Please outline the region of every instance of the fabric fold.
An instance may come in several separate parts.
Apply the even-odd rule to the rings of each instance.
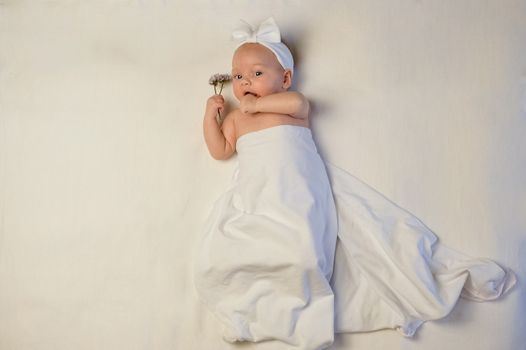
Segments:
[[[336,298],[336,332],[356,332],[392,328],[407,336],[412,336],[423,322],[444,317],[451,311],[460,296],[474,301],[487,301],[496,299],[508,291],[517,282],[512,270],[503,268],[490,259],[476,259],[458,252],[440,243],[434,233],[415,216],[399,206],[351,174],[327,161],[326,163],[338,214],[338,245],[336,255],[335,273],[331,282]],[[356,287],[357,282],[367,285],[363,289],[372,293],[365,298]],[[371,314],[374,309],[380,310]]]

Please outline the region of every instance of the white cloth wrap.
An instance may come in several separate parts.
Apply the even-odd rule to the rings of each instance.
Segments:
[[[338,238],[334,272],[331,282],[335,295],[335,332],[361,332],[390,328],[395,329],[406,336],[412,336],[423,322],[444,317],[451,311],[460,296],[475,301],[487,301],[497,299],[517,283],[515,275],[510,269],[504,269],[490,259],[475,259],[451,249],[440,243],[434,233],[412,214],[394,203],[357,178],[327,161],[327,168],[338,214]]]
[[[223,336],[226,341],[258,341],[274,339],[293,345],[295,349],[322,349],[333,343],[334,332],[358,332],[392,328],[410,337],[424,321],[443,317],[449,313],[461,295],[479,301],[496,299],[515,284],[515,276],[489,259],[472,259],[439,244],[435,235],[413,215],[399,207],[347,172],[320,159],[310,129],[300,126],[280,125],[242,135],[237,142],[238,164],[228,188],[215,203],[207,221],[202,241],[197,250],[194,273],[195,285],[199,296],[224,326]]]
[[[258,341],[269,339],[278,339],[305,349],[315,344],[322,349],[333,341],[333,295],[329,282],[332,272],[337,230],[337,218],[328,178],[308,128],[287,125],[269,128],[241,136],[237,141],[238,165],[230,187],[216,202],[207,222],[206,231],[196,262],[196,287],[200,296],[224,325],[224,338],[229,341],[243,340]]]

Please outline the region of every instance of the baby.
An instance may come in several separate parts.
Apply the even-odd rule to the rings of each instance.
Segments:
[[[293,60],[289,49],[281,42],[278,28],[271,18],[262,23],[254,34],[251,29],[236,32],[243,40],[235,52],[232,63],[233,91],[241,106],[227,114],[220,128],[216,121],[216,113],[225,109],[225,103],[221,94],[208,98],[204,122],[204,135],[210,154],[216,159],[227,159],[237,152],[237,166],[228,187],[215,202],[205,222],[203,233],[195,253],[194,284],[200,299],[223,325],[223,339],[229,342],[249,342],[275,341],[288,344],[296,350],[323,350],[333,343],[335,332],[366,332],[387,328],[395,329],[406,336],[412,336],[424,321],[442,318],[449,313],[460,296],[477,301],[495,300],[515,284],[514,274],[488,259],[474,259],[439,244],[436,235],[417,218],[347,172],[322,159],[313,140],[308,118],[310,104],[301,93],[289,91],[293,74]]]
[[[232,156],[236,149],[236,142],[239,137],[247,133],[283,124],[298,125],[309,128],[309,104],[307,100],[300,92],[288,91],[292,83],[293,73],[293,60],[289,49],[278,38],[277,42],[270,42],[264,36],[255,38],[258,42],[245,41],[240,44],[233,55],[232,64],[233,93],[240,103],[239,107],[227,114],[220,128],[216,121],[217,111],[225,110],[225,102],[222,95],[213,95],[207,101],[203,124],[205,140],[210,153],[214,159],[225,160]],[[266,21],[270,24],[275,24],[272,18]]]
[[[222,96],[216,95],[209,98],[204,119],[204,135],[210,154],[216,159],[227,159],[237,152],[237,166],[227,190],[216,200],[205,222],[203,234],[195,255],[194,282],[199,298],[223,325],[223,338],[228,342],[273,340],[294,345],[296,349],[310,350],[324,348],[332,343],[334,336],[333,293],[329,284],[333,266],[336,240],[336,210],[324,164],[316,149],[308,122],[309,104],[302,94],[288,90],[291,86],[293,74],[293,59],[289,49],[281,41],[279,30],[272,18],[262,23],[255,32],[250,28],[242,28],[236,32],[242,40],[235,51],[232,63],[233,93],[240,103],[239,107],[227,114],[221,126],[216,121],[217,110],[224,111],[225,104]]]

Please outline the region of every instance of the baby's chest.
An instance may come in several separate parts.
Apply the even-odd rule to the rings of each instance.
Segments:
[[[305,126],[308,127],[308,120],[294,118],[288,115],[272,113],[258,113],[254,115],[238,112],[234,119],[236,134],[236,139],[243,135],[250,132],[256,131],[270,127],[284,124]]]

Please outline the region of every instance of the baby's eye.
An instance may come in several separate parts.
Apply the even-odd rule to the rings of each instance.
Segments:
[[[235,77],[233,78],[237,79],[241,79],[241,75],[238,74],[233,76]]]
[[[257,71],[255,74],[257,76],[259,76],[263,73],[261,71]]]

